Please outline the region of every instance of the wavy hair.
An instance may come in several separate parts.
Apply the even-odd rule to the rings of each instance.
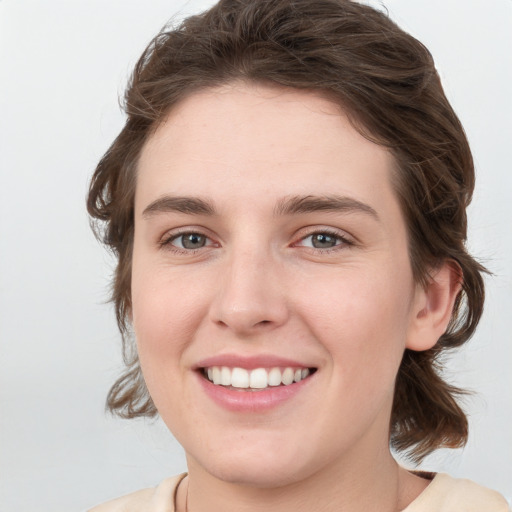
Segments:
[[[126,370],[109,391],[107,409],[123,417],[154,416],[157,412],[146,388],[129,328],[131,270],[134,224],[133,213],[137,163],[143,145],[176,103],[197,91],[240,80],[320,92],[342,107],[359,133],[390,150],[397,163],[393,183],[406,223],[410,258],[415,280],[423,285],[429,281],[429,271],[448,259],[460,266],[462,284],[448,329],[433,348],[423,352],[405,351],[396,380],[390,427],[390,445],[417,463],[438,447],[462,447],[467,441],[469,423],[457,400],[466,392],[443,381],[441,354],[465,343],[474,332],[482,313],[484,300],[483,267],[466,250],[467,219],[465,211],[471,200],[475,178],[471,152],[462,126],[444,94],[431,54],[424,45],[402,30],[382,12],[350,0],[222,0],[208,10],[162,30],[151,42],[137,63],[123,99],[127,123],[99,163],[92,178],[87,205],[96,234],[115,254],[118,261],[111,289],[123,342]]]

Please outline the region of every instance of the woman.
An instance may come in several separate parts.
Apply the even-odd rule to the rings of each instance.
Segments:
[[[472,158],[463,129],[445,97],[429,52],[381,13],[352,1],[228,0],[158,35],[139,60],[126,95],[127,124],[95,170],[87,206],[92,217],[105,223],[102,239],[119,255],[113,295],[127,350],[127,371],[112,387],[107,405],[124,418],[159,414],[186,451],[188,473],[92,510],[345,510],[349,511],[508,510],[503,497],[470,482],[440,475],[406,471],[391,457],[390,446],[417,462],[439,447],[462,447],[467,439],[467,419],[455,399],[463,392],[444,382],[436,370],[442,352],[465,343],[474,331],[483,309],[483,268],[465,250],[466,212],[475,185]],[[134,332],[137,352],[130,351],[130,329]]]

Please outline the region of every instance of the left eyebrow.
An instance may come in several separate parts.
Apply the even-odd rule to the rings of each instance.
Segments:
[[[281,199],[277,204],[274,210],[274,215],[286,215],[311,213],[321,211],[329,212],[358,213],[362,213],[370,216],[379,221],[379,217],[376,211],[369,205],[350,197],[342,196],[318,196],[309,195],[305,196],[291,196]]]

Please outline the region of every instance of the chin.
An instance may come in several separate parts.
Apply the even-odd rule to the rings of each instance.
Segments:
[[[195,463],[212,476],[227,483],[256,488],[277,488],[297,483],[311,475],[314,471],[315,464],[301,460],[296,456],[286,456],[283,450],[273,450],[258,454],[234,453],[227,457],[223,456],[220,460],[210,457],[195,459]]]
[[[233,467],[227,468],[214,468],[211,475],[225,482],[242,486],[258,488],[278,488],[297,483],[307,476],[295,468],[292,469],[289,465],[285,467],[274,468],[270,467],[264,467],[253,468],[245,464],[238,468]]]

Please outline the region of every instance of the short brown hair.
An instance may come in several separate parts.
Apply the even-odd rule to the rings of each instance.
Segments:
[[[484,299],[483,267],[470,256],[465,247],[467,223],[466,212],[474,187],[474,165],[464,130],[445,96],[430,53],[421,43],[402,30],[383,13],[350,0],[222,0],[205,13],[188,18],[177,26],[165,29],[154,38],[137,63],[125,96],[126,125],[99,163],[92,179],[87,205],[97,233],[118,258],[112,295],[123,340],[126,370],[109,391],[107,409],[123,417],[154,416],[157,412],[144,383],[138,359],[128,332],[127,316],[131,307],[131,265],[134,223],[133,213],[137,162],[143,145],[172,108],[181,100],[197,91],[237,80],[242,80],[321,92],[342,107],[361,134],[391,151],[398,163],[393,184],[407,225],[410,259],[415,280],[423,285],[429,280],[429,271],[448,259],[460,267],[462,290],[457,297],[449,328],[433,348],[423,352],[405,351],[397,377],[390,427],[390,445],[417,463],[436,448],[464,446],[468,435],[467,418],[455,399],[466,392],[447,384],[441,377],[441,354],[466,342],[474,332],[482,312]]]

